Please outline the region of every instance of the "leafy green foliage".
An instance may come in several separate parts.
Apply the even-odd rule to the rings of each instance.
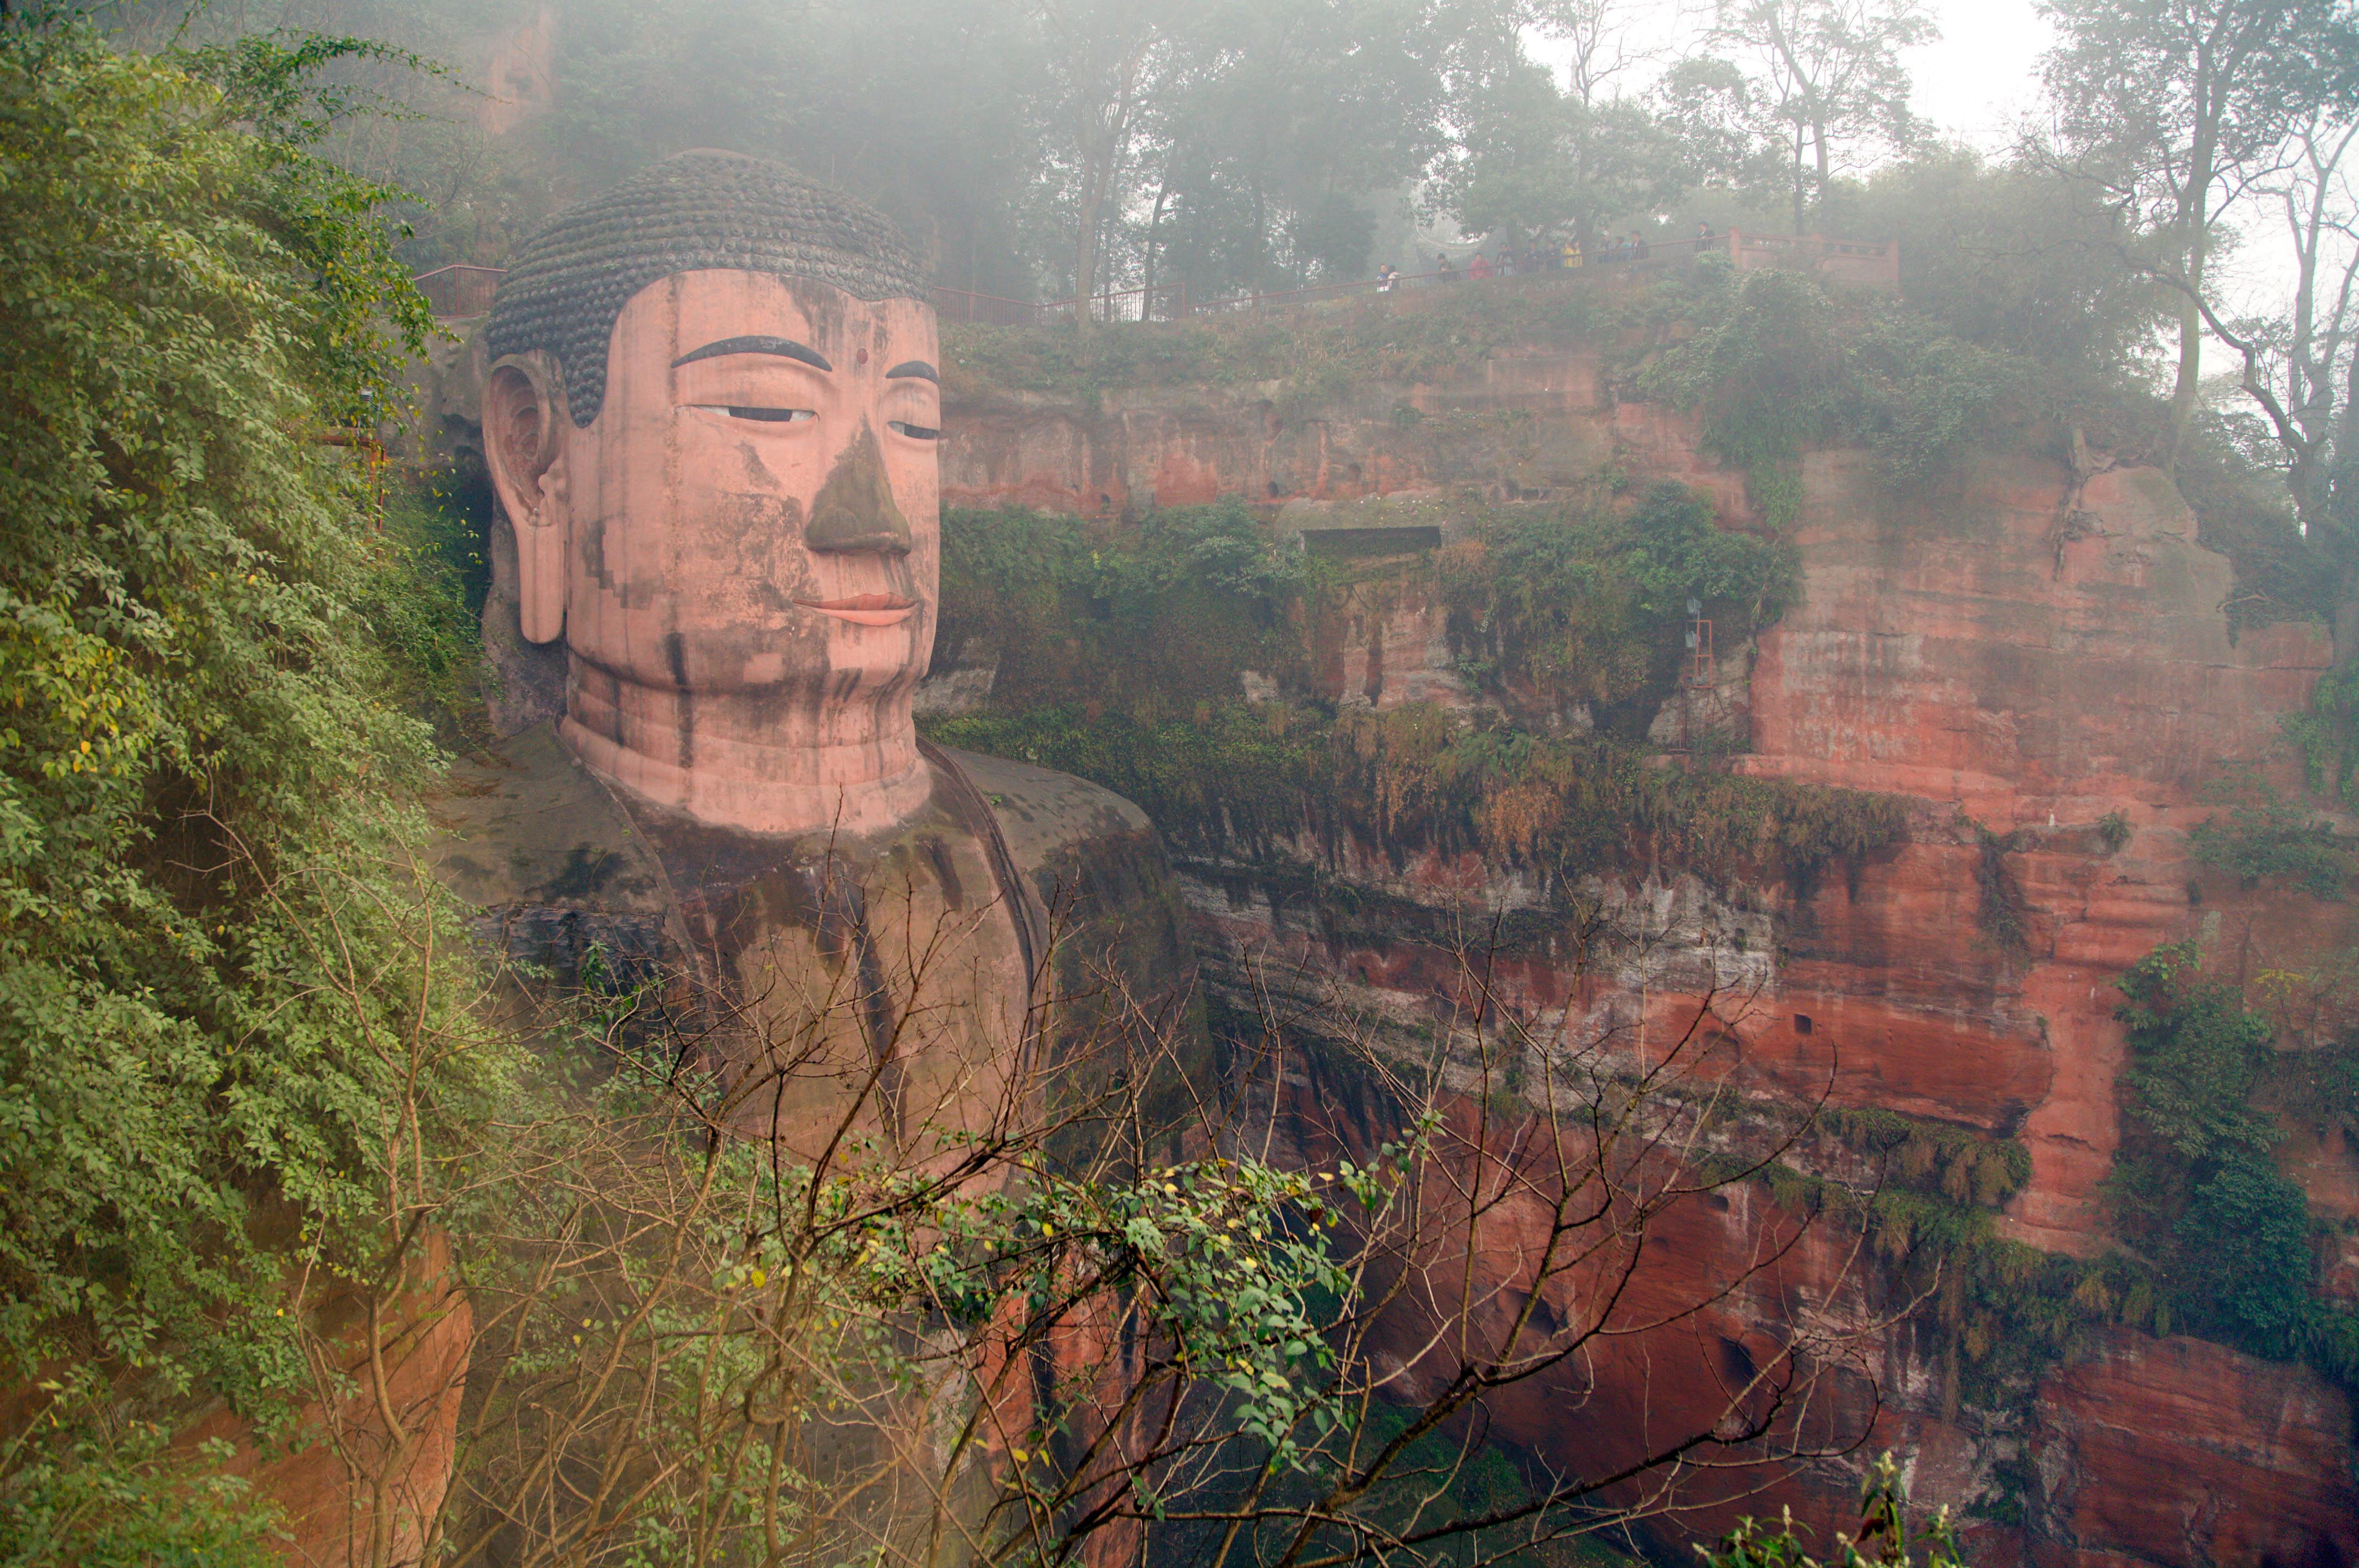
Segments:
[[[2203,978],[2193,943],[2158,948],[2123,975],[2121,1018],[2127,1027],[2132,1062],[2124,1076],[2138,1136],[2125,1149],[2112,1185],[2123,1236],[2155,1261],[2159,1311],[2189,1330],[2212,1334],[2266,1356],[2305,1356],[2346,1380],[2359,1370],[2349,1351],[2359,1337],[2350,1313],[2321,1304],[2310,1292],[2313,1262],[2308,1200],[2277,1169],[2270,1152],[2281,1137],[2272,1117],[2252,1107],[2254,1093],[2272,1057],[2270,1027],[2228,983]]]
[[[2269,877],[2320,898],[2337,898],[2355,869],[2352,851],[2326,820],[2315,818],[2286,800],[2255,773],[2235,775],[2208,792],[2228,807],[2224,819],[2216,812],[2196,827],[2189,837],[2196,860],[2240,877],[2248,888]]]
[[[1868,445],[1895,483],[1921,482],[1954,463],[2027,383],[2019,365],[1890,304],[1835,296],[1810,276],[1772,269],[1739,276],[1725,267],[1704,267],[1666,281],[1647,307],[1651,354],[1635,368],[1635,387],[1647,397],[1701,413],[1707,448],[1746,472],[1774,531],[1791,524],[1799,500],[1799,463],[1804,451],[1841,437]]]
[[[1968,819],[1976,839],[1978,853],[1976,877],[1978,893],[1977,921],[1984,932],[2003,951],[2018,956],[2028,951],[2028,905],[2018,880],[2006,865],[2006,856],[2025,847],[2021,829],[2001,835]]]
[[[2125,1258],[2091,1265],[1999,1237],[1993,1222],[2005,1202],[2031,1179],[2029,1149],[2015,1138],[1992,1138],[1965,1129],[1871,1108],[1821,1108],[1810,1123],[1801,1149],[1820,1167],[1847,1171],[1843,1181],[1810,1176],[1788,1163],[1774,1164],[1763,1174],[1771,1197],[1792,1210],[1857,1226],[1900,1290],[1919,1298],[1942,1344],[1943,1402],[2009,1403],[2028,1390],[2044,1367],[2086,1344],[2091,1328],[2107,1322],[2117,1293],[2089,1283],[2096,1272]]]
[[[2359,659],[2347,659],[2323,673],[2314,685],[2304,712],[2285,716],[2282,721],[2286,733],[2302,753],[2308,789],[2346,805],[2359,805]]]
[[[440,474],[395,486],[387,496],[369,573],[354,604],[392,667],[392,686],[450,742],[482,730],[486,681],[494,678],[483,657],[479,617],[488,574],[479,530],[462,509],[454,476]]]
[[[945,743],[1032,761],[1089,778],[1139,802],[1178,847],[1210,854],[1309,834],[1332,844],[1353,839],[1388,853],[1480,851],[1498,863],[1564,877],[1655,859],[1725,881],[1752,874],[1807,882],[1831,861],[1868,856],[1897,838],[1905,821],[1900,802],[1880,796],[1721,774],[1670,771],[1649,766],[1644,754],[1604,739],[1537,736],[1502,724],[1463,724],[1449,712],[1415,703],[1380,714],[1349,710],[1330,719],[1313,709],[1208,703],[1198,720],[1145,723],[1068,708],[934,722],[929,731]]]
[[[359,471],[317,435],[390,407],[396,351],[417,346],[428,322],[373,213],[382,194],[309,154],[305,79],[325,61],[366,47],[258,40],[199,55],[120,55],[79,26],[0,30],[0,431],[11,457],[0,477],[0,1366],[11,1380],[61,1355],[134,1380],[107,1399],[200,1389],[267,1415],[305,1377],[282,1294],[288,1242],[331,1272],[362,1269],[386,1242],[378,1174],[391,1158],[464,1126],[503,1083],[499,1051],[413,1056],[419,1029],[464,1033],[455,976],[431,955],[459,947],[451,921],[399,860],[422,826],[414,801],[438,766],[426,727],[392,705],[398,668],[356,608],[402,571],[376,537]],[[9,1494],[29,1508],[56,1451],[19,1449]]]
[[[943,611],[937,646],[951,652],[980,637],[1000,660],[995,698],[1006,704],[1076,700],[1095,705],[1187,704],[1235,693],[1240,669],[1284,667],[1299,642],[1289,617],[1318,571],[1298,545],[1274,541],[1240,502],[1157,511],[1133,528],[1105,528],[1069,517],[1024,511],[952,512],[943,519]]]
[[[18,1470],[0,1496],[0,1563],[11,1568],[70,1563],[76,1568],[272,1568],[282,1561],[272,1537],[273,1513],[248,1498],[246,1483],[223,1474],[190,1474],[190,1458],[218,1471],[231,1456],[228,1445],[215,1439],[192,1456],[172,1454],[162,1428],[146,1424],[105,1443],[84,1438],[60,1453],[44,1453]]]
[[[1868,1466],[1862,1484],[1860,1527],[1856,1535],[1837,1532],[1832,1552],[1822,1561],[1832,1568],[1912,1568],[1920,1551],[1925,1568],[1962,1568],[1966,1559],[1945,1507],[1912,1533],[1906,1523],[1906,1498],[1896,1461],[1888,1451]],[[1810,1555],[1804,1532],[1799,1532],[1789,1511],[1776,1530],[1748,1517],[1712,1549],[1699,1548],[1710,1568],[1821,1568],[1821,1560]]]
[[[1231,841],[1264,844],[1308,832],[1330,844],[1352,838],[1400,854],[1427,844],[1567,874],[1654,854],[1696,867],[1808,880],[1827,861],[1872,854],[1899,833],[1897,803],[1851,792],[1650,768],[1639,751],[1602,738],[1539,737],[1506,724],[1466,724],[1421,704],[1382,713],[1237,702],[1241,670],[1300,677],[1335,587],[1332,567],[1273,542],[1240,504],[1156,513],[1125,529],[1016,511],[952,514],[945,525],[943,647],[980,640],[999,660],[990,714],[929,721],[941,741],[1075,772],[1139,801],[1175,843],[1212,852]],[[1747,631],[1776,615],[1791,587],[1790,550],[1713,528],[1708,508],[1680,486],[1663,485],[1626,513],[1489,517],[1435,566],[1462,653],[1499,683],[1531,681],[1570,696],[1629,697],[1669,677],[1691,593]]]
[[[1093,397],[1117,388],[1178,385],[1233,386],[1276,381],[1288,397],[1341,397],[1375,382],[1430,382],[1484,357],[1492,350],[1553,339],[1610,336],[1619,315],[1614,303],[1587,289],[1494,291],[1471,289],[1442,296],[1413,312],[1395,311],[1385,298],[1344,299],[1290,312],[1206,318],[1082,335],[1053,328],[1010,328],[944,323],[942,336],[953,395],[985,397],[999,388]]]
[[[1900,245],[1902,299],[1927,324],[1990,351],[2039,362],[2052,377],[2117,375],[2137,371],[2164,304],[2147,283],[2121,263],[2117,247],[2129,238],[2124,216],[2088,184],[2031,159],[1994,165],[1965,146],[1927,146],[1873,172],[1862,187],[1837,190],[1821,232],[1889,238]]]
[[[880,1237],[876,1258],[907,1260],[905,1271],[885,1280],[908,1299],[975,1325],[1018,1301],[1045,1342],[1058,1316],[1081,1312],[1096,1294],[1152,1300],[1154,1324],[1170,1338],[1163,1351],[1182,1376],[1216,1396],[1228,1423],[1264,1447],[1270,1468],[1300,1468],[1320,1439],[1337,1429],[1341,1410],[1321,1397],[1323,1376],[1335,1363],[1322,1315],[1354,1288],[1328,1247],[1335,1214],[1309,1174],[1283,1171],[1252,1161],[1216,1160],[1157,1169],[1128,1181],[1073,1178],[1043,1168],[1020,1191],[947,1203],[924,1215],[924,1233]],[[1379,1176],[1344,1163],[1333,1195],[1371,1206],[1383,1201]],[[1047,1449],[1049,1434],[1017,1434],[1018,1447]]]
[[[1781,615],[1796,584],[1797,564],[1792,548],[1718,528],[1710,504],[1683,485],[1665,483],[1650,486],[1634,509],[1563,516],[1526,512],[1490,514],[1436,560],[1436,571],[1451,610],[1450,628],[1455,649],[1490,686],[1537,688],[1552,710],[1576,702],[1608,703],[1668,686],[1680,659],[1690,597],[1698,601],[1732,645]]]
[[[2126,973],[2120,983],[2125,998],[2119,1016],[2127,1028],[2133,1062],[2124,1074],[2143,1125],[2181,1159],[2194,1163],[2216,1159],[2225,1149],[2267,1150],[2278,1140],[2272,1124],[2247,1105],[2251,1092],[2269,1052],[2271,1032],[2265,1018],[2246,1009],[2234,985],[2201,978],[2194,948],[2181,944],[2157,950]]]

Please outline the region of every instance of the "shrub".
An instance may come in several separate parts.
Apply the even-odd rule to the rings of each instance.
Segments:
[[[498,1051],[411,1054],[422,1034],[466,1041],[454,976],[430,956],[461,944],[403,858],[424,827],[415,802],[439,767],[426,725],[398,711],[401,667],[357,605],[391,593],[402,570],[372,527],[365,485],[322,430],[372,421],[390,404],[396,356],[429,327],[372,212],[380,194],[303,150],[322,125],[303,85],[318,68],[365,46],[253,39],[213,52],[121,55],[78,24],[0,30],[0,1379],[63,1359],[85,1363],[110,1414],[190,1388],[266,1415],[305,1381],[276,1236],[329,1272],[359,1270],[386,1248],[384,1171],[469,1126],[503,1082]],[[19,1508],[66,1449],[12,1448],[0,1484]]]
[[[2190,837],[2196,860],[2240,877],[2247,888],[2267,877],[2277,878],[2321,899],[2338,898],[2354,868],[2351,851],[2324,819],[2314,820],[2281,798],[2256,775],[2248,773],[2234,778],[2212,792],[2228,805],[2224,819],[2217,812],[2197,826]]]
[[[1674,679],[1691,598],[1724,629],[1731,646],[1781,615],[1794,590],[1798,561],[1790,547],[1718,528],[1709,502],[1681,485],[1664,483],[1650,486],[1634,508],[1560,514],[1520,512],[1490,514],[1436,558],[1436,572],[1449,607],[1452,647],[1485,686],[1536,691],[1552,711],[1576,702],[1610,703],[1666,687]]]

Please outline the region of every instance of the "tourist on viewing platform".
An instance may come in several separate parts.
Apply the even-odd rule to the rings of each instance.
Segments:
[[[1517,269],[1517,256],[1511,244],[1503,244],[1499,251],[1496,267],[1497,274],[1502,277],[1515,276]]]
[[[1471,258],[1467,270],[1469,280],[1485,280],[1493,276],[1492,267],[1486,256],[1478,250]]]
[[[1376,288],[1379,292],[1392,292],[1398,273],[1389,264],[1380,263],[1376,270]]]
[[[1459,275],[1452,262],[1446,253],[1437,255],[1437,269],[1440,280],[1446,283],[1457,281]]]
[[[1560,266],[1565,270],[1576,270],[1583,266],[1583,258],[1582,247],[1577,238],[1569,238],[1563,240],[1560,249]]]
[[[1634,229],[1630,233],[1627,244],[1630,260],[1643,260],[1648,256],[1648,246],[1637,230]]]
[[[1695,248],[1699,253],[1711,249],[1715,241],[1716,237],[1708,221],[1699,221],[1696,227]]]

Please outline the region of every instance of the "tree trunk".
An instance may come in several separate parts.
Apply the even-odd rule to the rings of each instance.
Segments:
[[[1147,237],[1144,265],[1142,320],[1151,319],[1155,305],[1160,224],[1170,191],[1170,174],[1168,164],[1154,203]]]
[[[1805,191],[1804,167],[1802,155],[1804,126],[1798,119],[1795,129],[1792,154],[1793,185],[1793,233],[1798,238],[1804,232],[1805,213]]]
[[[1811,131],[1815,151],[1816,170],[1818,179],[1817,201],[1822,212],[1831,185],[1831,157],[1827,131],[1823,117],[1812,121]],[[1803,231],[1798,226],[1798,236]]]

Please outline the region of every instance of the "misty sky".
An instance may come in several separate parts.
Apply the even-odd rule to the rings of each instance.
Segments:
[[[2050,42],[2050,33],[2029,0],[1933,0],[1930,9],[1942,29],[1942,39],[1908,56],[1917,112],[1951,135],[1989,151],[2003,148],[2020,116],[2035,105],[2038,57]]]
[[[2050,31],[2037,14],[2032,0],[1929,0],[1929,9],[1941,29],[1940,40],[1908,55],[1917,111],[1951,136],[1994,152],[2005,147],[2018,116],[2034,104],[2038,58],[2049,40]],[[1630,0],[1625,11],[1626,32],[1642,50],[1654,50],[1658,60],[1670,60],[1693,45],[1712,22],[1712,6],[1698,0]],[[1560,60],[1562,49],[1543,38],[1528,36],[1526,42],[1536,59]],[[1652,72],[1640,63],[1622,82],[1625,90],[1640,86]]]
[[[1947,136],[1994,154],[2004,153],[2024,116],[2037,109],[2038,60],[2053,37],[2032,0],[1929,0],[1929,9],[1942,31],[1940,40],[1908,54],[1915,109]],[[2219,270],[2231,296],[2245,295],[2257,307],[2289,286],[2293,265],[2290,249],[2275,225],[2251,212],[2237,214],[2246,240],[2239,253],[2220,258]],[[1636,0],[1631,8],[1633,31],[1670,59],[1710,21],[1710,5],[1698,0]],[[1531,38],[1527,42],[1536,58],[1551,59],[1561,53],[1546,39]],[[1647,73],[1642,67],[1632,77],[1634,86]]]

